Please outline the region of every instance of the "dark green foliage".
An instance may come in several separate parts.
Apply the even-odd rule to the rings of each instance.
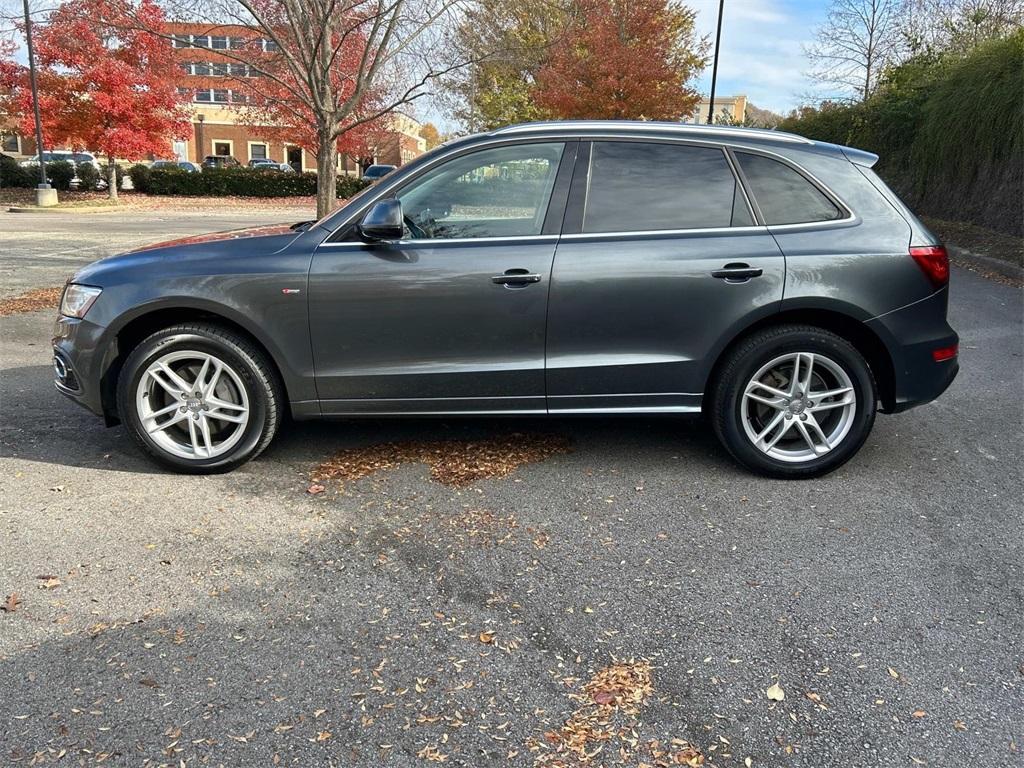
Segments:
[[[75,168],[72,163],[65,161],[46,163],[46,174],[51,186],[55,189],[65,191],[69,190],[71,181],[75,174]]]
[[[958,52],[917,56],[887,73],[879,90],[864,103],[844,105],[826,104],[819,109],[807,109],[784,120],[778,128],[815,139],[858,147],[880,155],[876,170],[916,209],[937,217],[967,221],[1016,234],[1022,234],[1021,200],[1024,196],[1024,31],[1010,36],[982,44],[962,57]]]
[[[150,191],[149,187],[151,170],[148,166],[141,164],[132,165],[128,170],[128,174],[131,179],[134,190],[143,193],[147,193]]]
[[[317,175],[312,173],[285,173],[245,168],[218,169],[214,168],[205,169],[200,173],[192,173],[176,168],[165,168],[153,169],[135,165],[129,172],[137,191],[161,195],[184,196],[237,196],[268,197],[315,196]],[[348,198],[367,185],[359,179],[341,175],[337,184],[337,197]]]
[[[82,191],[96,190],[100,179],[100,173],[92,163],[79,163],[76,170],[79,181],[78,189]]]
[[[6,155],[0,155],[0,188],[25,188],[34,187],[38,182],[38,168],[22,168],[15,159]]]

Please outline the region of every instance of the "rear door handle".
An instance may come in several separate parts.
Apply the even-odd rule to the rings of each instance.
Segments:
[[[763,270],[759,268],[751,268],[748,264],[742,263],[730,263],[720,270],[716,270],[711,273],[714,278],[724,279],[728,282],[745,282],[752,278],[762,276]]]
[[[491,281],[496,284],[500,284],[509,287],[524,287],[527,285],[541,282],[542,276],[537,273],[530,273],[527,269],[508,269],[504,274],[491,277]]]

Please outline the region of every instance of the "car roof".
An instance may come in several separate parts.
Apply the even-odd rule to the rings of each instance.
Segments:
[[[858,164],[871,167],[879,157],[873,153],[853,148],[812,140],[796,134],[770,129],[717,125],[679,123],[663,121],[599,120],[566,120],[562,121],[543,121],[511,125],[444,143],[449,147],[495,138],[542,137],[562,138],[571,137],[585,138],[606,135],[635,135],[639,137],[707,140],[757,146],[794,149],[841,157]]]

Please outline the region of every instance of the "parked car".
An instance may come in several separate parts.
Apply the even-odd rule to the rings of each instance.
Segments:
[[[704,414],[728,453],[755,472],[791,479],[821,475],[848,461],[868,438],[877,410],[892,414],[932,400],[946,389],[958,371],[958,338],[947,322],[949,267],[945,248],[871,170],[877,155],[779,132],[677,124],[583,121],[512,126],[439,147],[364,190],[319,222],[189,238],[104,259],[82,269],[65,288],[53,344],[57,388],[113,424],[120,421],[139,446],[167,467],[196,474],[228,470],[256,456],[269,444],[287,412],[297,419],[367,416],[650,414]]]
[[[43,163],[62,162],[68,162],[76,166],[82,163],[87,163],[93,165],[98,171],[102,171],[105,167],[100,164],[92,153],[86,152],[75,152],[64,150],[43,151]],[[39,162],[39,155],[38,153],[32,157],[21,161],[20,165],[23,167],[31,167],[38,166]]]
[[[296,173],[295,169],[287,163],[282,163],[268,159],[251,159],[248,167],[266,171],[289,173]]]
[[[201,172],[201,167],[195,163],[187,161],[173,160],[157,160],[152,163],[150,169],[179,169],[190,173]]]
[[[231,168],[242,167],[238,160],[231,156],[223,155],[211,155],[205,157],[202,163],[202,168]]]
[[[396,166],[384,164],[375,164],[368,167],[362,176],[362,181],[374,182],[396,170]]]

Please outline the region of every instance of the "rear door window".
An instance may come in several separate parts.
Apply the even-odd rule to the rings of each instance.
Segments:
[[[754,223],[739,185],[723,151],[718,148],[651,142],[595,141],[592,146],[587,192],[582,232],[590,233],[671,230],[749,226]]]
[[[768,225],[776,225],[818,222],[835,220],[843,217],[843,212],[820,190],[808,179],[796,170],[783,163],[761,155],[742,152],[735,152],[736,157],[746,179],[751,193]]]

